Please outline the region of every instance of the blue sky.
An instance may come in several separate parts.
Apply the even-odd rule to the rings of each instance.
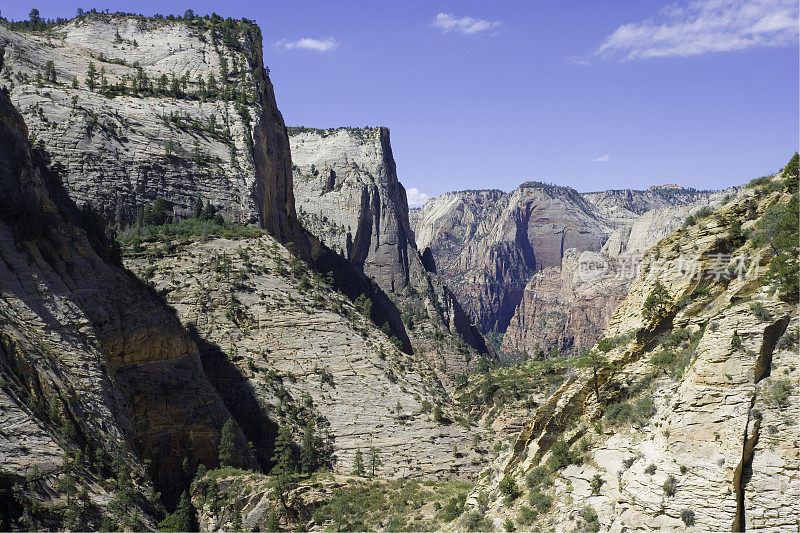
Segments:
[[[286,124],[318,127],[389,125],[399,176],[413,198],[469,188],[512,189],[523,181],[533,179],[571,186],[584,191],[674,183],[699,188],[718,188],[741,183],[781,167],[798,146],[798,73],[797,6],[795,0],[593,1],[330,1],[326,2],[115,1],[98,4],[62,0],[2,5],[3,17],[24,19],[33,6],[45,17],[72,16],[77,7],[150,13],[182,13],[186,9],[254,19],[262,27],[265,57]]]

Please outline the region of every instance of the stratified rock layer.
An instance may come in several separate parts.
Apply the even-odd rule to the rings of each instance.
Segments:
[[[296,199],[301,221],[308,230],[374,280],[401,309],[415,349],[424,354],[442,370],[452,376],[459,375],[474,367],[477,358],[465,346],[484,353],[489,351],[479,331],[474,328],[458,302],[435,272],[430,260],[426,266],[417,248],[410,226],[405,190],[398,180],[387,128],[317,130],[305,128],[289,128],[294,173],[293,178]]]
[[[299,435],[310,419],[326,435],[335,472],[350,473],[357,450],[365,455],[372,446],[381,449],[381,476],[437,478],[474,475],[480,462],[475,454],[453,454],[453,448],[470,441],[477,428],[466,428],[432,419],[431,405],[448,405],[446,394],[432,368],[417,357],[402,353],[371,321],[356,310],[349,300],[313,273],[268,234],[258,238],[238,240],[219,239],[185,244],[173,252],[154,255],[157,245],[125,261],[127,267],[149,281],[174,308],[183,324],[197,336],[205,369],[239,420],[248,438],[259,445],[269,446],[278,426],[288,424]]]
[[[10,503],[12,485],[19,482],[21,490],[15,498],[26,514],[36,502],[45,503],[45,512],[33,517],[3,516],[4,526],[59,527],[61,499],[55,487],[70,468],[73,476],[87,486],[91,503],[104,509],[110,497],[85,466],[72,466],[71,460],[81,448],[99,450],[93,462],[94,476],[109,468],[112,455],[131,465],[141,495],[152,489],[149,473],[157,487],[166,490],[177,486],[182,460],[216,464],[216,445],[221,426],[231,415],[203,372],[197,347],[168,308],[153,294],[126,272],[99,259],[85,233],[74,224],[76,210],[58,194],[58,184],[28,145],[28,130],[5,94],[0,94],[0,285],[3,295],[0,305],[0,371],[2,378],[3,431],[0,437],[0,490]],[[131,527],[152,528],[155,502],[139,495],[129,506],[136,516]],[[74,525],[88,527],[96,517],[89,516]],[[199,439],[195,448],[187,448],[191,433]],[[151,461],[146,474],[142,461]],[[54,523],[46,518],[52,512]]]

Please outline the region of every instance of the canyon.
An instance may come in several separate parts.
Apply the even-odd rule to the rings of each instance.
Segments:
[[[445,193],[410,211],[386,127],[317,129],[285,126],[263,56],[261,31],[253,22],[212,16],[156,17],[92,12],[36,30],[0,20],[0,527],[5,530],[546,530],[625,531],[631,529],[784,530],[798,528],[799,322],[797,300],[797,154],[782,171],[724,191],[700,191],[671,186],[589,192],[529,180],[510,192],[489,189]]]

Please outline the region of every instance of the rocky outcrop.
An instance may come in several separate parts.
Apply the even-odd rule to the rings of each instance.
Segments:
[[[123,270],[100,259],[93,248],[97,241],[76,226],[77,211],[58,190],[57,175],[42,166],[41,155],[29,147],[27,128],[5,94],[0,94],[0,201],[3,205],[0,226],[0,286],[2,290],[0,341],[0,372],[2,376],[3,431],[0,437],[0,490],[10,506],[3,506],[3,526],[54,527],[63,523],[63,502],[56,487],[68,474],[87,487],[87,504],[106,508],[113,497],[98,480],[118,474],[122,464],[134,473],[134,499],[126,504],[128,513],[113,518],[136,528],[153,528],[160,504],[147,494],[155,487],[172,491],[178,486],[182,461],[216,463],[216,446],[222,425],[231,416],[202,370],[198,349],[173,314],[157,297]],[[93,513],[68,516],[74,527],[97,527],[100,517]],[[75,457],[82,453],[94,457],[85,464]],[[198,439],[194,447],[187,447],[192,434]],[[250,464],[242,452],[241,464]],[[20,486],[12,498],[12,485]]]
[[[590,205],[573,190],[536,183],[526,183],[509,195],[500,191],[470,191],[446,194],[428,202],[415,215],[415,233],[420,247],[431,247],[439,272],[469,312],[485,331],[504,331],[521,299],[525,284],[534,273],[548,267],[560,267],[564,251],[570,248],[599,251],[610,229]]]
[[[294,173],[293,178],[297,207],[302,224],[324,243],[375,281],[402,311],[414,348],[451,376],[459,375],[474,367],[477,353],[490,352],[480,333],[472,324],[456,299],[435,273],[430,260],[427,267],[417,248],[410,226],[405,190],[398,180],[387,128],[317,130],[306,128],[289,128]]]
[[[534,274],[526,286],[521,300],[503,336],[502,350],[512,353],[519,352],[537,355],[556,347],[561,352],[589,349],[607,327],[615,308],[624,298],[641,265],[643,252],[683,224],[689,216],[701,210],[718,206],[729,192],[700,195],[702,199],[686,204],[655,209],[628,218],[626,225],[620,226],[611,233],[599,253],[585,251],[569,250],[563,255],[561,268],[548,268]],[[615,206],[605,206],[604,217],[609,218],[608,212],[617,213],[609,217],[625,220]],[[641,205],[631,202],[642,210],[657,203],[652,202]],[[631,193],[639,191],[629,191],[622,197],[631,200]]]
[[[453,454],[454,446],[460,447],[481,430],[432,419],[433,405],[452,412],[444,389],[432,368],[417,356],[401,353],[390,339],[343,296],[269,235],[241,240],[213,239],[206,242],[186,242],[172,252],[164,252],[156,242],[125,260],[125,265],[151,284],[175,310],[185,327],[196,334],[205,370],[250,439],[256,444],[264,470],[268,471],[272,441],[279,426],[289,425],[299,437],[310,420],[316,425],[318,434],[325,434],[330,468],[339,473],[351,473],[356,452],[361,450],[365,456],[372,446],[381,449],[381,476],[440,478],[474,475],[481,461],[475,452]]]
[[[570,189],[530,181],[511,193],[493,190],[449,193],[429,201],[412,215],[415,234],[421,247],[430,247],[440,274],[484,331],[502,334],[501,348],[504,352],[534,354],[553,350],[572,350],[591,346],[606,326],[614,308],[624,296],[632,277],[622,273],[631,257],[618,258],[621,254],[634,255],[652,245],[682,223],[689,214],[712,201],[708,193],[692,191],[613,191],[580,194]],[[607,268],[601,283],[583,281],[581,252],[598,252]]]
[[[779,299],[765,274],[770,247],[751,246],[731,227],[742,220],[744,232],[753,229],[768,207],[790,201],[779,175],[763,188],[744,188],[713,214],[674,232],[645,254],[641,272],[615,311],[601,346],[610,365],[597,362],[597,379],[590,370],[573,376],[537,410],[498,469],[482,474],[470,510],[482,509],[497,526],[507,518],[527,527],[579,528],[618,531],[634,528],[717,531],[778,530],[797,527],[796,467],[798,430],[793,418],[797,408],[800,372],[786,357],[796,357],[798,306]],[[498,483],[503,477],[513,481],[523,492],[522,498],[504,498]],[[665,297],[653,300],[657,284],[664,285]],[[479,504],[476,497],[484,491],[490,503]],[[531,514],[529,506],[539,504],[539,515]],[[646,300],[665,302],[660,310]],[[541,465],[527,482],[525,477]]]

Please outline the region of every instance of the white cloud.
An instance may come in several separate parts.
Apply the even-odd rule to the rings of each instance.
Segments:
[[[413,187],[406,190],[408,205],[411,207],[418,207],[423,205],[430,197],[427,193],[420,192],[418,188]]]
[[[592,158],[592,161],[595,162],[606,162],[610,160],[610,158],[609,154],[605,154],[605,155],[596,158]]]
[[[638,22],[622,25],[604,40],[592,56],[605,58],[636,59],[677,56],[682,57],[715,52],[739,50],[749,48],[797,45],[798,27],[797,0],[693,0],[666,6],[655,17]]]
[[[275,43],[274,46],[288,50],[301,49],[310,50],[320,52],[327,52],[337,47],[338,43],[334,38],[330,37],[323,39],[316,39],[307,37],[294,41],[290,41],[286,39],[283,39]]]
[[[445,33],[453,31],[466,35],[470,35],[502,26],[502,22],[485,20],[468,17],[456,18],[453,14],[445,13],[438,13],[435,17],[432,25],[437,28],[441,29]]]

